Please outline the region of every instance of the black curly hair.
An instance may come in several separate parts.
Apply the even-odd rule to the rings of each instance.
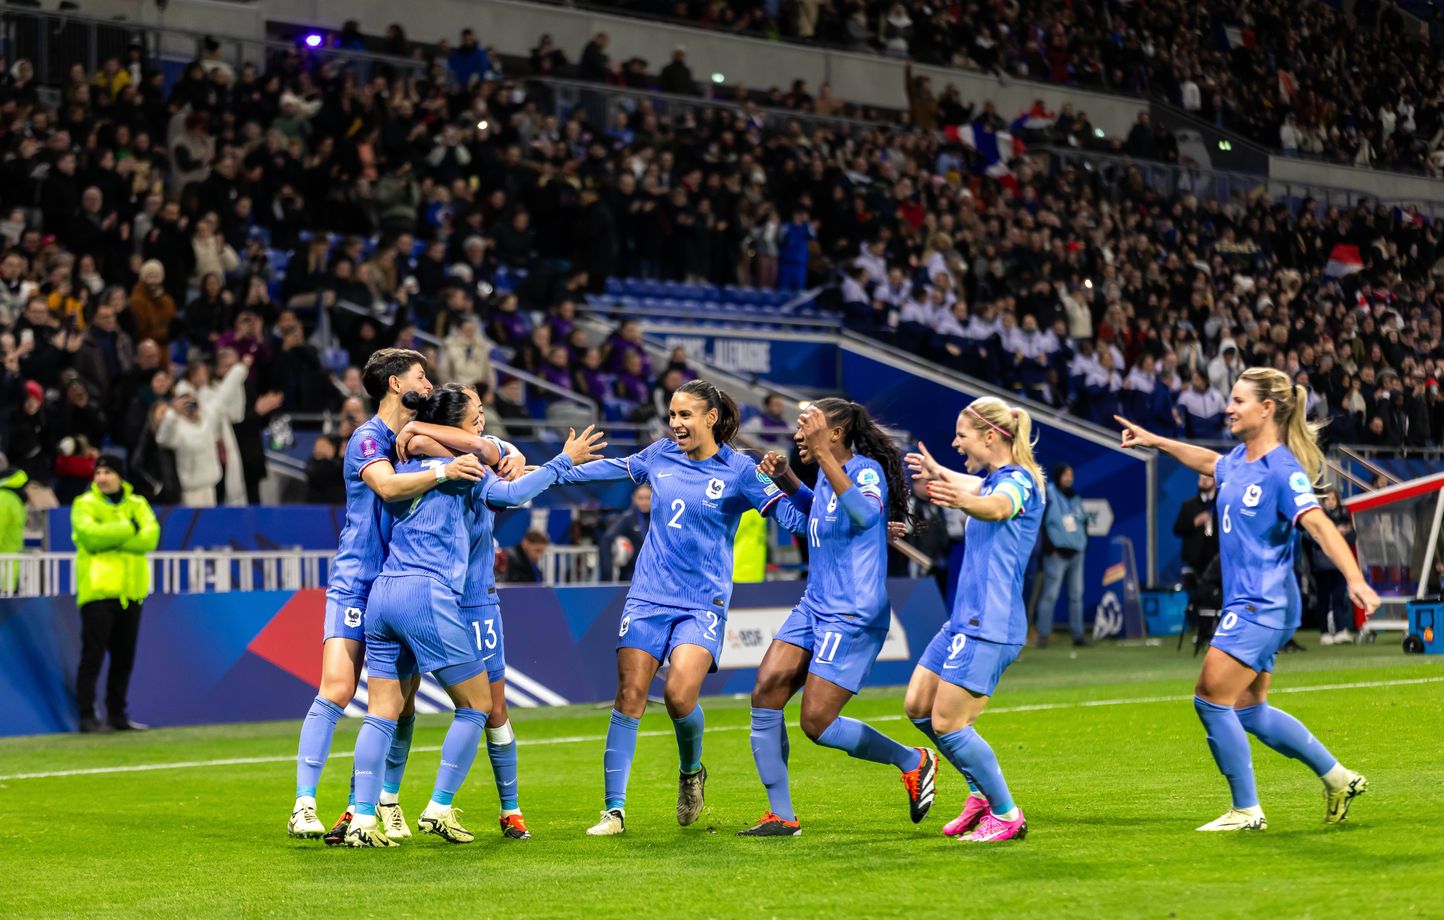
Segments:
[[[853,452],[874,460],[882,467],[888,490],[888,521],[916,525],[912,511],[911,494],[904,472],[902,453],[872,417],[862,404],[839,398],[829,397],[814,402],[812,406],[823,412],[829,426],[841,427],[843,442]]]
[[[458,383],[448,383],[434,389],[429,397],[417,392],[408,392],[402,396],[402,405],[415,412],[417,421],[460,428],[465,420],[470,406],[470,388]]]

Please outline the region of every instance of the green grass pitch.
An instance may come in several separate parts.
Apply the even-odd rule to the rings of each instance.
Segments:
[[[1259,788],[1271,827],[1264,833],[1204,835],[1192,829],[1223,812],[1229,801],[1189,702],[1197,660],[1164,646],[1030,651],[1009,671],[979,728],[993,745],[1032,828],[1026,841],[982,848],[948,841],[938,831],[958,811],[965,783],[945,764],[933,815],[913,827],[896,772],[808,744],[790,708],[793,794],[805,831],[798,839],[740,840],[732,836],[765,810],[748,745],[746,699],[707,699],[708,811],[692,829],[675,825],[676,752],[666,714],[655,704],[646,716],[631,785],[626,835],[602,840],[583,836],[599,810],[604,707],[512,710],[520,747],[522,802],[535,840],[507,843],[496,833],[495,793],[484,751],[456,802],[480,840],[465,847],[419,836],[397,850],[349,851],[286,838],[297,722],[154,731],[139,735],[0,739],[0,916],[757,917],[1444,917],[1444,881],[1439,877],[1444,801],[1444,659],[1405,658],[1394,645],[1320,649],[1281,658],[1274,703],[1301,718],[1345,763],[1367,774],[1372,784],[1341,827],[1325,828],[1319,783],[1302,767],[1253,743]],[[401,799],[412,821],[427,798],[448,716],[421,718]],[[900,689],[867,690],[846,710],[911,745],[921,738],[901,716]],[[327,824],[341,807],[358,720],[344,721],[320,793]]]

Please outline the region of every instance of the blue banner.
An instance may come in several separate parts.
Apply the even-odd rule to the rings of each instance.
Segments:
[[[773,337],[714,334],[690,331],[669,331],[667,326],[649,329],[651,338],[668,348],[683,347],[691,359],[745,378],[760,378],[778,385],[830,390],[839,388],[837,363],[838,349],[834,341],[789,337],[780,333]]]
[[[130,716],[156,726],[302,718],[320,681],[324,592],[298,591],[151,596],[145,603],[130,700]],[[508,702],[519,707],[605,701],[614,698],[616,682],[615,647],[626,586],[556,588],[501,587],[505,624]],[[0,736],[74,731],[77,726],[74,689],[80,642],[80,620],[73,597],[7,601],[0,610]],[[749,692],[770,639],[802,594],[803,581],[737,585],[733,596],[719,671],[704,680],[704,694]],[[871,686],[905,684],[920,653],[947,616],[932,579],[895,579],[888,582],[894,615],[888,639],[866,683]],[[418,711],[435,713],[449,706],[441,687],[428,680],[418,697]],[[353,705],[348,714],[365,711]]]

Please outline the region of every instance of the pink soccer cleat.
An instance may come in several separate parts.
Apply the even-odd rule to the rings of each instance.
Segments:
[[[969,833],[974,830],[989,812],[988,802],[985,798],[975,795],[969,795],[964,809],[958,817],[944,826],[942,832],[945,836],[958,837]]]
[[[966,842],[999,842],[1011,839],[1025,839],[1028,830],[1026,820],[1020,807],[1017,818],[1012,821],[1004,821],[990,811],[982,820],[974,832],[960,839]]]

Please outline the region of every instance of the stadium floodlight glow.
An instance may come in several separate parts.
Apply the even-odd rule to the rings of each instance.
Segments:
[[[313,32],[306,35],[303,40],[305,45],[310,48],[318,48],[322,43],[323,39],[320,33]]]
[[[725,77],[723,73],[719,72],[713,72],[711,75],[711,82],[719,85],[725,82]]]
[[[489,122],[483,118],[482,120],[478,121],[476,125],[477,130],[482,131],[486,131],[489,127]]]
[[[1083,286],[1088,289],[1092,289],[1093,283],[1091,279],[1084,279]]]

